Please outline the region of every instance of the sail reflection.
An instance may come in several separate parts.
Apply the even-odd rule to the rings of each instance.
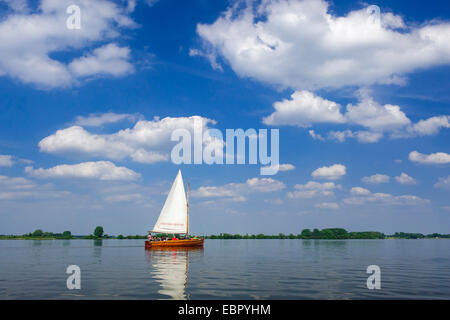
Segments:
[[[146,250],[148,261],[151,266],[151,274],[153,279],[160,284],[159,294],[167,296],[166,299],[183,300],[187,300],[186,288],[188,280],[188,273],[189,257],[196,254],[203,252],[203,248],[188,247],[182,248],[177,248],[162,248]]]

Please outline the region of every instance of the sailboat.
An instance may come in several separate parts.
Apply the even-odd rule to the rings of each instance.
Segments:
[[[178,247],[188,247],[203,246],[205,239],[196,237],[190,238],[188,236],[188,229],[189,223],[188,219],[189,213],[189,184],[188,187],[188,196],[186,196],[181,170],[179,170],[177,175],[154,227],[149,233],[178,234],[185,235],[184,239],[170,240],[157,240],[153,239],[145,242],[145,248]]]

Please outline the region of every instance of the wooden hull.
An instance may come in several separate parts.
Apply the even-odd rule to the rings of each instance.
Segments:
[[[204,239],[189,239],[185,240],[181,239],[180,240],[176,240],[156,241],[145,241],[145,248],[148,249],[156,248],[173,247],[203,247],[204,243]]]

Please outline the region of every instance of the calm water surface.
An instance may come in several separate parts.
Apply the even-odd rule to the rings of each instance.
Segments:
[[[450,240],[221,240],[206,240],[204,249],[188,250],[144,250],[144,240],[1,240],[0,245],[0,299],[420,299],[450,299]],[[66,286],[66,267],[74,264],[81,268],[81,290],[68,290]],[[366,268],[370,265],[378,265],[381,269],[381,290],[368,290],[366,286]]]

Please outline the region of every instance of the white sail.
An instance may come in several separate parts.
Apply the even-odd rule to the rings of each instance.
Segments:
[[[187,204],[185,191],[181,171],[180,169],[177,175],[156,223],[152,231],[152,232],[178,234],[182,234],[187,233]]]

